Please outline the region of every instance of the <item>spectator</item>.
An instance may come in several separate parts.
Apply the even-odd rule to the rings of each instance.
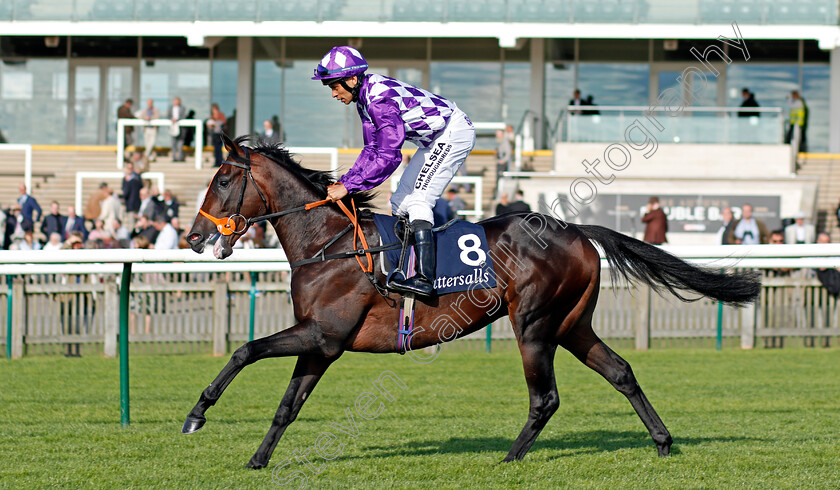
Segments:
[[[61,234],[57,232],[54,232],[49,235],[49,241],[43,246],[43,250],[47,251],[56,250],[60,250],[63,246],[62,238]]]
[[[62,249],[81,249],[84,245],[84,241],[80,232],[74,232],[76,231],[70,233],[70,235],[67,240],[63,243]]]
[[[186,114],[186,110],[181,104],[181,100],[178,96],[173,99],[173,104],[169,111],[169,117],[171,124],[169,133],[172,138],[172,162],[181,162],[185,161],[184,148],[185,131],[179,126],[179,121],[185,118]]]
[[[464,218],[458,212],[466,209],[466,205],[464,201],[457,194],[456,189],[451,187],[447,192],[447,199],[450,210],[453,218],[462,219]]]
[[[24,228],[23,236],[15,239],[11,247],[12,250],[17,250],[34,251],[41,250],[41,245],[38,241],[34,239],[34,231],[30,223],[30,225]]]
[[[144,187],[139,190],[140,206],[138,212],[138,216],[146,216],[150,222],[153,221],[158,212],[158,201],[152,196],[149,188]]]
[[[105,241],[106,239],[110,241],[111,236],[110,233],[105,230],[104,223],[102,219],[96,219],[94,222],[94,226],[92,230],[91,230],[85,243],[88,244],[99,241]]]
[[[184,231],[180,226],[180,222],[178,217],[173,217],[170,219],[170,223],[179,235],[180,236]]]
[[[125,126],[124,131],[124,140],[125,144],[124,157],[124,161],[129,161],[131,153],[128,147],[134,144],[134,126]],[[117,119],[131,119],[135,118],[132,109],[133,101],[130,97],[117,109]]]
[[[59,233],[59,242],[61,242],[64,236],[65,230],[67,223],[67,217],[60,214],[59,203],[56,201],[52,201],[50,208],[50,214],[45,216],[41,225],[41,232],[47,237],[51,237],[53,233]]]
[[[4,249],[5,245],[4,241],[7,219],[7,214],[0,208],[0,249]]]
[[[836,268],[826,268],[816,270],[816,275],[818,279],[827,292],[837,300],[840,295],[840,271]],[[823,244],[831,243],[831,239],[828,233],[823,232],[817,236],[816,243]],[[804,340],[806,346],[814,346],[815,341],[814,337],[806,337]],[[830,336],[823,336],[823,347],[830,347]],[[826,327],[830,326],[829,322],[832,315],[825,315]]]
[[[119,200],[110,188],[106,188],[106,198],[102,201],[101,210],[99,218],[104,224],[104,229],[112,236],[114,232],[113,225],[115,219],[121,221],[123,216],[122,206]]]
[[[745,107],[759,107],[754,94],[747,88],[742,88],[742,102],[740,107],[744,108]],[[739,111],[738,117],[759,117],[761,113],[752,111]]]
[[[726,207],[721,211],[722,221],[721,227],[717,233],[717,242],[724,245],[733,244],[730,240],[730,236],[734,227],[733,213],[730,207]]]
[[[22,183],[19,186],[20,195],[18,201],[21,207],[22,216],[27,220],[34,222],[41,222],[42,210],[36,199],[27,193],[26,185]],[[32,217],[34,213],[36,216]]]
[[[128,248],[131,237],[130,232],[126,227],[124,227],[119,219],[113,219],[111,227],[113,231],[112,237],[118,244],[120,248]]]
[[[16,203],[4,214],[6,215],[5,222],[3,240],[3,249],[9,249],[14,238],[12,238],[20,225],[19,219],[22,220],[20,216],[20,205]],[[20,230],[20,236],[24,233]]]
[[[125,209],[132,222],[134,217],[139,211],[141,203],[140,191],[143,187],[143,183],[141,178],[134,170],[134,164],[130,162],[125,164],[125,174],[122,183],[122,197],[124,201]]]
[[[159,233],[154,226],[152,221],[145,215],[140,215],[135,225],[133,230],[130,235],[132,239],[142,235],[150,244],[155,242]]]
[[[780,230],[773,230],[770,234],[769,240],[769,244],[785,244],[785,234],[784,230],[778,229]],[[787,277],[791,275],[792,269],[786,268],[782,269],[778,268],[776,269],[772,269],[767,271],[767,275],[773,277]]]
[[[790,145],[793,141],[796,128],[799,128],[800,140],[798,151],[803,152],[807,151],[806,134],[808,119],[808,114],[809,110],[804,100],[800,95],[798,91],[795,90],[791,92],[791,98],[789,101],[789,116],[788,120],[789,124],[785,137],[785,143]]]
[[[179,238],[178,234],[172,224],[166,221],[163,216],[159,216],[154,223],[154,227],[159,233],[155,241],[154,248],[157,249],[169,250],[178,248]]]
[[[193,144],[196,128],[193,126],[187,126],[180,128],[183,135],[184,146],[191,147]],[[191,109],[186,113],[185,119],[195,119],[195,111]]]
[[[225,132],[227,120],[224,114],[220,110],[218,104],[213,103],[211,107],[211,114],[206,123],[208,134],[212,142],[214,148],[215,166],[220,167],[223,161],[221,134]]]
[[[792,244],[810,244],[815,243],[816,237],[815,227],[811,224],[805,224],[805,212],[799,211],[794,214],[794,224],[789,225],[784,229],[785,237],[785,243]]]
[[[515,196],[516,200],[508,205],[508,212],[519,213],[530,213],[531,209],[529,205],[524,201],[524,195],[522,189],[515,191]]]
[[[507,138],[504,131],[498,130],[496,133],[496,140],[497,144],[496,153],[496,193],[499,194],[499,181],[502,176],[502,173],[510,170],[513,157],[513,147],[509,138]]]
[[[27,229],[34,230],[34,223],[30,220],[28,220],[23,217],[20,204],[16,203],[13,206],[9,217],[7,217],[6,238],[5,247],[10,250],[13,241],[22,239]]]
[[[500,215],[511,212],[510,211],[509,207],[510,203],[509,198],[507,192],[500,195],[500,200],[496,207],[495,212],[496,215]]]
[[[102,211],[101,205],[105,198],[107,198],[110,194],[107,182],[101,182],[97,190],[92,193],[88,199],[84,212],[84,218],[92,223],[97,219],[98,219]]]
[[[752,217],[752,206],[749,204],[744,204],[742,208],[742,218],[735,221],[731,234],[729,238],[730,243],[741,244],[767,244],[769,241],[769,232],[764,222]]]
[[[65,240],[69,237],[72,232],[77,232],[81,233],[82,239],[87,240],[88,231],[86,227],[84,218],[76,215],[74,206],[68,206],[65,227],[63,234]]]
[[[816,270],[817,278],[830,294],[836,298],[840,295],[840,271],[836,268],[825,268]],[[816,243],[821,244],[827,244],[831,243],[831,239],[828,233],[823,232],[817,236]]]
[[[646,223],[643,240],[648,243],[659,245],[667,242],[666,234],[668,230],[667,218],[663,210],[661,209],[658,197],[653,196],[649,199],[644,216],[642,218],[642,222]]]
[[[268,143],[275,144],[281,142],[280,136],[275,129],[273,124],[271,120],[265,120],[263,123],[263,130],[259,136]]]
[[[169,222],[173,218],[179,216],[179,204],[169,189],[164,191],[162,203],[163,213],[166,221]]]
[[[581,93],[579,89],[575,89],[573,93],[573,98],[569,100],[568,106],[581,106],[585,105],[585,101],[581,97]],[[579,115],[583,112],[580,110],[570,110],[570,114],[575,115]]]
[[[584,100],[583,105],[588,106],[596,106],[593,97],[590,93]],[[598,115],[600,114],[599,110],[595,109],[591,109],[582,111],[582,115]]]
[[[156,160],[156,154],[154,150],[158,128],[153,125],[149,124],[143,127],[144,147],[145,145],[144,156],[145,162],[152,162]],[[160,112],[154,105],[154,100],[150,98],[147,101],[147,107],[137,112],[135,116],[139,119],[142,119],[149,123],[154,120],[160,119]]]

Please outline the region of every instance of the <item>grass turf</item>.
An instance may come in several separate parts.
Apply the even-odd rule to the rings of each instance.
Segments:
[[[208,414],[208,423],[198,434],[180,435],[181,423],[201,392],[227,360],[202,356],[136,356],[131,359],[131,427],[120,428],[118,361],[114,359],[43,357],[0,362],[0,487],[39,487],[268,488],[286,478],[292,488],[306,481],[311,488],[360,487],[437,488],[580,487],[613,488],[840,488],[840,443],[840,349],[622,351],[647,395],[675,439],[671,458],[657,458],[655,446],[627,400],[598,376],[562,350],[555,361],[561,405],[523,462],[499,465],[524,424],[529,406],[518,351],[466,352],[445,348],[438,359],[424,366],[406,357],[347,354],[330,369],[279,443],[268,468],[257,472],[243,468],[262,440],[289,380],[294,359],[265,360],[246,368]],[[404,392],[389,384],[394,402],[381,398],[383,410],[375,420],[359,417],[353,402],[364,392],[377,392],[371,385],[385,369],[395,372],[406,385]],[[312,450],[320,434],[329,431],[337,437],[328,452],[342,449],[339,456],[326,462]],[[345,409],[351,408],[358,434],[355,438],[335,429],[334,425],[348,426]],[[294,458],[308,451],[311,468]]]

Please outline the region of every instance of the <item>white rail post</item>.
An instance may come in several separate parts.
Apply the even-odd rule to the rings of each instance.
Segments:
[[[12,292],[13,298],[13,310],[12,314],[13,318],[12,331],[11,339],[7,339],[7,342],[11,342],[11,355],[12,359],[22,358],[24,350],[23,340],[26,323],[26,303],[24,285],[24,279],[16,276],[13,280]]]
[[[107,359],[116,357],[117,351],[117,332],[119,321],[119,296],[116,281],[108,281],[105,285],[104,300],[105,298],[105,314],[104,355]]]
[[[222,356],[226,354],[227,350],[227,327],[229,322],[228,305],[228,292],[227,283],[221,278],[217,278],[214,282],[214,311],[213,334],[213,356]]]
[[[637,350],[648,350],[650,341],[650,322],[651,300],[651,288],[646,285],[639,285],[637,290],[638,294],[636,306],[635,339],[635,346]]]
[[[756,321],[756,303],[750,303],[742,308],[741,313],[741,349],[752,349],[755,345]]]

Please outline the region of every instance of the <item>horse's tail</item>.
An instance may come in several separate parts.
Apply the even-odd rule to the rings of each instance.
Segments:
[[[599,226],[578,225],[584,236],[602,247],[610,267],[611,278],[615,282],[620,276],[629,281],[631,277],[647,284],[657,291],[666,289],[683,301],[695,301],[700,298],[686,298],[679,291],[694,291],[701,294],[735,306],[742,306],[755,300],[761,289],[760,275],[756,272],[742,272],[735,274],[728,274],[705,267],[694,266],[660,248],[606,228]]]

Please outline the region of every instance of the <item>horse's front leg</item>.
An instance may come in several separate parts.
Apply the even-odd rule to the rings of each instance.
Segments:
[[[247,466],[254,469],[261,469],[267,465],[276,446],[287,427],[295,420],[304,403],[326,370],[339,357],[327,358],[316,356],[300,356],[297,362],[292,378],[274,417],[270,428],[264,440],[249,462]]]
[[[182,434],[190,434],[202,428],[206,421],[204,414],[208,408],[214,405],[227,387],[244,367],[264,358],[307,355],[313,355],[329,358],[334,357],[341,353],[341,348],[333,342],[326,341],[324,336],[323,325],[310,321],[306,321],[267,337],[248,342],[236,350],[229,361],[213,381],[202,393],[199,400],[190,412],[182,428]]]

